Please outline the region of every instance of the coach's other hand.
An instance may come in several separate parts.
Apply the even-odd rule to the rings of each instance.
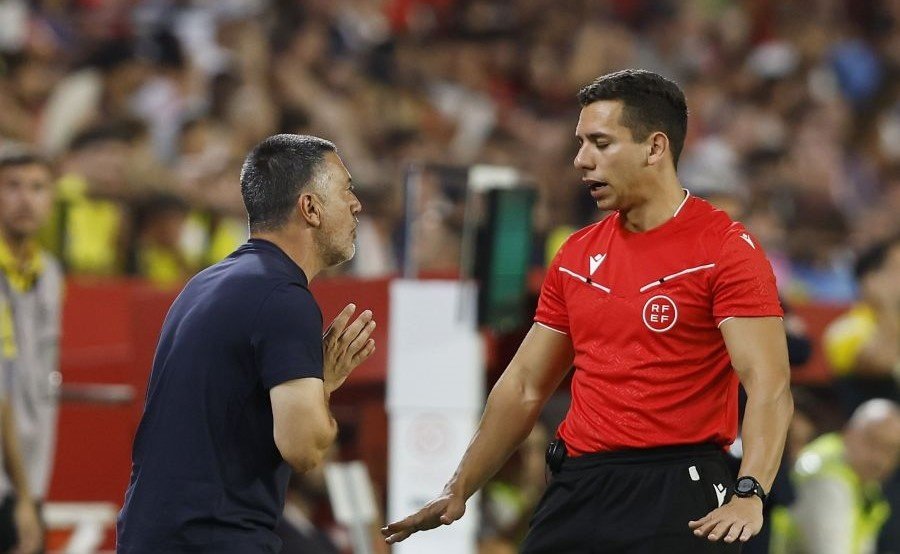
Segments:
[[[461,495],[445,490],[441,495],[427,504],[419,511],[398,522],[392,523],[381,529],[382,534],[388,544],[392,544],[403,541],[415,532],[429,530],[442,525],[449,525],[463,516],[465,512],[465,500]]]
[[[711,541],[723,540],[728,543],[738,540],[744,543],[759,532],[763,524],[762,501],[758,496],[743,498],[734,495],[729,502],[711,512],[699,520],[689,522],[689,526],[697,537],[705,537]]]
[[[355,304],[348,304],[336,317],[323,336],[324,364],[323,377],[325,389],[328,394],[339,388],[354,369],[369,357],[375,349],[375,341],[370,337],[376,326],[372,312],[368,310],[363,311],[353,322],[349,323],[356,309]]]

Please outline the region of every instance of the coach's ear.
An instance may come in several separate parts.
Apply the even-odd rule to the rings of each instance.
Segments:
[[[322,205],[321,199],[314,193],[310,192],[306,192],[299,195],[297,201],[296,208],[302,220],[311,227],[316,228],[321,227]]]
[[[658,131],[651,134],[646,143],[647,145],[647,165],[652,166],[660,164],[665,159],[665,155],[669,148],[669,138],[663,133]]]

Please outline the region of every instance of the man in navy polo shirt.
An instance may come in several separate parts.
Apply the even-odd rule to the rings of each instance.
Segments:
[[[261,142],[249,153],[241,172],[241,190],[249,218],[250,240],[223,261],[195,276],[175,301],[164,322],[151,373],[144,412],[134,443],[131,479],[117,525],[119,553],[208,552],[216,554],[278,552],[281,543],[273,531],[282,510],[291,469],[302,473],[319,463],[336,436],[337,426],[329,410],[329,396],[374,349],[372,312],[366,310],[351,323],[355,307],[352,303],[341,312],[322,338],[322,315],[307,285],[319,271],[351,259],[355,251],[354,240],[360,204],[353,191],[350,175],[330,142],[315,137],[278,134]]]

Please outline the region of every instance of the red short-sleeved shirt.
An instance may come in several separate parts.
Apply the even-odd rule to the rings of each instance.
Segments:
[[[710,442],[725,446],[734,441],[737,431],[737,379],[718,326],[729,317],[783,316],[771,267],[760,246],[744,227],[705,201],[689,195],[671,220],[649,231],[636,234],[625,229],[618,213],[573,234],[558,252],[547,272],[534,321],[571,336],[575,352],[571,407],[558,432],[572,455],[612,450]]]

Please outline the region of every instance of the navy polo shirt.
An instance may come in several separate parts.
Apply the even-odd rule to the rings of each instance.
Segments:
[[[323,378],[322,314],[309,290],[306,275],[284,252],[270,242],[253,238],[224,260],[196,275],[176,299],[163,324],[148,387],[144,412],[134,440],[130,483],[117,525],[119,553],[199,552],[232,553],[279,552],[280,541],[273,531],[282,511],[290,469],[279,453],[273,439],[273,417],[269,391],[275,385],[298,378]]]

